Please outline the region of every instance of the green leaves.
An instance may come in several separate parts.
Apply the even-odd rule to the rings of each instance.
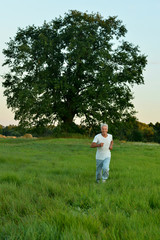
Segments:
[[[129,112],[131,113],[133,109],[131,87],[135,84],[143,84],[143,78],[142,72],[146,65],[146,56],[140,54],[139,48],[123,40],[127,30],[120,20],[115,17],[111,17],[104,19],[99,13],[95,14],[82,13],[78,11],[70,11],[63,17],[56,18],[49,23],[44,22],[41,27],[29,26],[24,29],[19,29],[14,39],[11,39],[7,45],[7,49],[3,50],[5,57],[5,61],[3,65],[8,65],[10,71],[4,77],[3,85],[6,89],[4,94],[7,98],[7,105],[15,111],[15,118],[20,120],[20,124],[25,124],[34,125],[42,123],[46,124],[51,121],[56,120],[71,123],[75,115],[86,118],[86,122],[109,121],[115,122],[128,116]]]

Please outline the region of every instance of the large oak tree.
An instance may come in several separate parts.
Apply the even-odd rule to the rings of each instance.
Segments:
[[[134,107],[132,103],[133,95],[132,91],[133,84],[144,84],[143,71],[147,63],[145,55],[141,54],[138,47],[125,41],[126,28],[117,17],[109,17],[105,19],[99,14],[92,14],[82,13],[78,11],[70,11],[62,17],[57,18],[48,23],[44,22],[42,26],[38,27],[34,26],[29,26],[24,29],[18,29],[16,36],[7,43],[7,48],[3,50],[5,57],[4,65],[8,65],[9,71],[4,77],[3,85],[5,89],[4,94],[7,98],[7,104],[15,113],[15,119],[19,120],[21,125],[34,125],[51,123],[55,120],[69,124],[72,123],[75,116],[84,117],[85,121],[90,124],[101,121],[114,122],[125,118],[132,114]]]

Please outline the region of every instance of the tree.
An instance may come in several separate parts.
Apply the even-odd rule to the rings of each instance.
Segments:
[[[138,121],[137,123],[139,131],[142,133],[143,139],[145,141],[153,141],[154,139],[154,128],[152,126]]]
[[[86,123],[91,124],[95,124],[100,121],[115,122],[118,120],[123,119],[133,114],[134,108],[132,101],[133,98],[131,90],[134,84],[144,84],[143,71],[147,63],[146,56],[140,53],[139,48],[124,40],[125,35],[127,31],[122,22],[115,17],[109,17],[105,19],[99,14],[89,14],[76,11],[70,11],[62,17],[57,18],[48,23],[45,22],[41,27],[29,26],[24,29],[18,29],[16,36],[7,43],[7,48],[3,50],[5,57],[5,61],[3,65],[8,65],[10,71],[4,75],[4,80],[3,85],[5,89],[4,94],[7,98],[7,104],[15,113],[15,119],[20,121],[20,124],[27,125],[36,125],[40,126],[56,120],[66,123],[71,124],[75,116],[84,117]]]
[[[0,133],[1,135],[3,131],[3,127],[0,123]]]
[[[4,127],[2,131],[2,134],[6,136],[14,136],[18,137],[22,135],[21,134],[19,131],[19,127],[14,125],[11,125]]]
[[[158,122],[156,122],[155,125],[152,123],[149,124],[149,128],[150,126],[153,130],[154,128],[154,141],[160,143],[160,123]]]

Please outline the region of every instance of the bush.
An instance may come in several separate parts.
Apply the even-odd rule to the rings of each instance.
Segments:
[[[86,133],[84,128],[82,128],[74,123],[70,124],[62,124],[57,126],[53,129],[52,134],[55,137],[69,137],[74,135],[75,137],[75,134],[78,135],[76,134],[81,135],[85,135]]]

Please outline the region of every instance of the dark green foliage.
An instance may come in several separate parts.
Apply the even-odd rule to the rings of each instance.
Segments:
[[[54,137],[65,137],[69,136],[68,137],[74,134],[87,135],[86,130],[86,129],[80,126],[79,126],[72,122],[73,123],[67,123],[59,125],[58,126],[54,128],[52,133]]]
[[[3,127],[0,123],[0,133],[1,135],[3,131]]]
[[[8,136],[14,136],[18,137],[22,135],[22,131],[19,130],[21,129],[17,126],[13,125],[8,125],[10,126],[3,127],[2,132],[3,135]]]
[[[10,70],[4,77],[3,85],[5,89],[4,94],[7,98],[7,104],[15,113],[15,119],[20,120],[20,124],[27,127],[27,125],[44,126],[57,120],[66,124],[71,124],[75,116],[83,117],[86,124],[90,126],[104,120],[110,124],[126,118],[133,113],[132,95],[131,88],[134,84],[143,84],[143,77],[142,72],[146,65],[146,56],[140,54],[139,48],[125,41],[124,38],[127,31],[122,22],[115,17],[109,17],[105,19],[99,14],[89,14],[76,11],[71,11],[65,14],[64,18],[60,17],[39,27],[29,26],[24,29],[19,29],[15,37],[8,42],[8,46],[3,52],[6,58],[4,65],[8,65]]]
[[[122,121],[117,124],[113,125],[110,126],[110,133],[111,131],[115,139],[130,141],[135,141],[150,142],[154,142],[152,141],[158,142],[154,140],[157,135],[156,131],[155,131],[153,126],[137,121],[138,120],[134,117],[131,117],[126,120]]]
[[[148,125],[154,129],[154,141],[160,143],[160,124],[158,121],[155,125],[151,123]]]
[[[26,133],[30,133],[35,137],[71,137],[76,137],[80,138],[93,137],[101,131],[99,125],[95,124],[91,126],[87,125],[76,125],[75,123],[67,124],[62,123],[57,126],[52,125],[44,126],[40,126],[40,125],[30,128],[24,128],[21,126],[16,126],[12,125],[5,127],[0,128],[2,129],[1,134],[5,135],[6,136],[22,136]],[[156,142],[160,143],[160,124],[157,122],[155,125],[151,123],[147,124],[137,121],[135,117],[131,117],[126,120],[124,120],[116,124],[110,124],[109,127],[109,133],[113,134],[114,139],[124,140],[129,141]]]

